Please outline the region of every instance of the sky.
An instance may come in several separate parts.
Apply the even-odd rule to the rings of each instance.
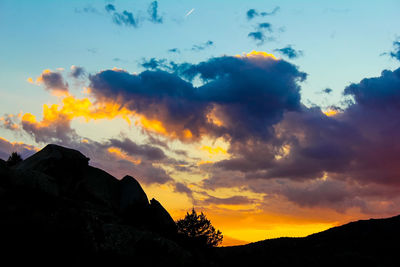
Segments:
[[[6,159],[11,152],[18,151],[25,159],[50,142],[77,149],[90,158],[90,164],[106,170],[119,179],[128,174],[136,178],[150,197],[159,200],[175,219],[182,218],[192,207],[205,213],[216,228],[224,233],[224,245],[233,245],[284,236],[303,236],[354,220],[398,215],[400,208],[400,143],[398,139],[400,132],[400,21],[398,17],[400,1],[241,1],[237,0],[81,1],[0,1],[0,158]]]

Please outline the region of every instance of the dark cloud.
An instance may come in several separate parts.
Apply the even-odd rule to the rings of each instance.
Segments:
[[[74,78],[78,79],[79,78],[85,77],[86,73],[84,68],[82,67],[76,66],[72,66],[71,69],[70,75]]]
[[[248,37],[252,38],[254,40],[259,41],[259,44],[263,44],[266,38],[263,32],[261,31],[258,31],[254,32],[250,32],[248,35]]]
[[[400,41],[396,41],[394,42],[393,43],[394,49],[391,53],[390,51],[390,56],[400,61]]]
[[[159,148],[145,144],[141,145],[136,144],[131,140],[126,138],[122,140],[114,139],[109,140],[110,147],[111,146],[119,148],[124,151],[129,155],[136,156],[138,156],[146,160],[152,161],[160,161],[166,159],[166,156],[163,151]]]
[[[116,9],[114,5],[112,4],[108,4],[105,6],[105,10],[108,12],[112,12],[117,10]]]
[[[112,21],[116,24],[121,26],[125,26],[137,28],[138,27],[138,23],[137,18],[134,17],[133,13],[126,10],[122,11],[123,12],[118,12],[116,8],[113,4],[108,4],[105,6],[105,10],[112,16]]]
[[[326,88],[322,90],[323,93],[330,94],[333,90],[330,88]]]
[[[250,20],[259,15],[257,11],[254,9],[249,9],[246,13],[247,19]]]
[[[272,31],[271,26],[271,24],[266,22],[262,23],[259,23],[258,25],[258,29],[262,29],[266,30],[270,32]]]
[[[57,72],[53,72],[49,70],[43,72],[39,78],[39,81],[43,83],[46,89],[52,91],[50,90],[68,91],[68,83],[64,81],[64,79],[61,73]]]
[[[158,13],[158,2],[156,1],[152,1],[154,2],[151,2],[148,8],[148,13],[150,17],[150,21],[154,23],[163,23],[163,19]]]
[[[400,166],[398,158],[400,146],[397,138],[400,134],[400,119],[398,115],[400,110],[400,68],[393,71],[386,70],[378,77],[364,79],[345,88],[344,94],[353,97],[353,101],[346,109],[338,108],[336,115],[329,117],[321,112],[319,107],[307,108],[285,113],[284,117],[274,126],[274,133],[271,138],[258,141],[232,143],[229,151],[231,158],[213,164],[211,177],[203,183],[213,188],[249,185],[255,192],[285,196],[290,201],[304,207],[328,207],[342,212],[351,207],[359,208],[363,212],[375,212],[381,208],[376,200],[386,199],[391,206],[385,206],[385,210],[394,210],[399,208],[398,193],[400,189]],[[265,185],[259,184],[263,181]]]
[[[385,70],[382,72],[380,77],[363,79],[360,83],[356,84],[352,84],[345,89],[343,94],[351,96],[355,99],[355,107],[362,107],[366,108],[379,109],[400,108],[400,68],[393,71]]]
[[[233,139],[246,139],[252,137],[265,138],[271,134],[271,125],[279,121],[286,110],[295,110],[300,108],[300,89],[298,82],[305,79],[306,74],[299,71],[296,66],[285,61],[259,55],[246,57],[231,57],[225,56],[216,58],[194,65],[188,63],[177,65],[174,73],[159,70],[153,71],[145,71],[139,74],[132,74],[122,71],[107,70],[90,76],[92,92],[97,99],[106,101],[117,99],[124,106],[151,119],[156,119],[162,122],[168,130],[174,131],[188,129],[195,139],[204,134],[208,134],[216,136],[226,136]],[[198,88],[183,79],[192,79],[198,76],[205,83]],[[216,125],[209,117],[211,112],[223,121],[223,125]]]
[[[169,49],[168,52],[173,53],[180,53],[180,50],[177,48],[171,48],[173,49]]]
[[[263,16],[262,17],[275,15],[280,9],[279,5],[270,12],[262,11],[264,12],[258,12],[257,10],[253,9],[249,9],[246,13],[247,19],[250,20],[251,20],[256,17],[261,16]]]
[[[186,184],[179,182],[175,182],[174,185],[174,192],[186,194],[189,198],[193,199],[193,192]]]
[[[248,34],[248,37],[258,42],[258,45],[262,45],[265,41],[272,41],[274,38],[270,36],[267,36],[267,34],[272,33],[272,27],[270,23],[266,22],[262,23],[260,23],[255,27],[255,31]]]
[[[138,27],[137,20],[134,18],[133,13],[132,13],[125,10],[121,13],[115,12],[113,14],[113,22],[118,25],[122,25],[134,27]]]
[[[273,51],[277,51],[286,56],[290,59],[294,59],[299,57],[303,55],[303,52],[300,50],[296,50],[290,45],[289,45],[285,47],[280,49],[276,49]]]
[[[33,122],[29,120],[24,120],[24,116],[21,122],[23,130],[27,133],[32,136],[37,143],[56,143],[67,146],[75,141],[79,139],[74,129],[71,128],[70,121],[65,115],[61,114],[56,114],[55,113],[56,117],[50,121],[37,122]]]
[[[148,60],[146,60],[144,59],[140,65],[145,68],[147,69],[156,70],[154,69],[165,68],[166,66],[166,59],[161,59],[157,60],[156,58],[152,58]]]
[[[201,44],[195,45],[194,44],[192,48],[190,49],[193,51],[201,51],[211,47],[214,46],[214,42],[210,40],[209,40],[206,42]]]

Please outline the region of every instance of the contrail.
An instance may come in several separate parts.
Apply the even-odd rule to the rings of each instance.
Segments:
[[[196,9],[192,8],[185,16],[185,18],[191,14],[192,13],[194,13],[192,12]]]

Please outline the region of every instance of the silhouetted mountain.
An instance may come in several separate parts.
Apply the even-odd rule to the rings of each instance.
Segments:
[[[10,262],[12,266],[30,265],[51,266],[224,266],[400,266],[397,253],[400,236],[400,216],[390,218],[355,222],[303,238],[282,238],[262,241],[242,246],[217,248],[205,250],[184,247],[182,240],[176,232],[176,225],[170,215],[157,200],[153,199],[149,201],[139,182],[129,175],[120,180],[102,170],[89,166],[89,159],[78,151],[55,145],[50,145],[25,160],[11,167],[7,166],[6,161],[0,160],[0,257],[3,263]]]

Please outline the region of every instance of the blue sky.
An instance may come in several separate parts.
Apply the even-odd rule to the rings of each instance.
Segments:
[[[315,104],[337,103],[344,87],[350,83],[359,81],[362,77],[377,76],[382,69],[393,69],[397,63],[388,57],[380,55],[390,50],[392,42],[397,38],[399,25],[398,12],[400,5],[397,1],[209,1],[158,1],[158,12],[164,19],[163,24],[153,24],[145,19],[149,1],[110,1],[120,11],[127,10],[141,17],[138,28],[116,25],[104,8],[106,1],[9,1],[1,0],[0,5],[0,33],[2,37],[0,48],[2,91],[22,93],[32,97],[38,97],[38,93],[25,82],[26,78],[39,75],[43,69],[68,68],[72,65],[84,66],[90,73],[114,66],[134,71],[140,71],[138,64],[143,58],[165,58],[177,61],[195,63],[213,56],[241,54],[253,50],[260,50],[278,54],[272,50],[291,44],[295,49],[302,50],[305,55],[292,61],[310,75],[302,88],[303,102],[309,100]],[[259,46],[252,40],[247,37],[257,23],[268,22],[272,24],[274,41],[268,41]],[[259,17],[250,21],[246,20],[246,10],[253,8],[260,11],[271,11],[278,5],[281,9],[273,16]],[[210,39],[215,45],[203,51],[197,52],[189,50],[195,45],[203,44]],[[328,100],[315,92],[328,87],[335,90]],[[175,55],[166,52],[172,48],[181,49],[181,54]],[[194,12],[185,18],[185,14],[193,8]],[[15,109],[15,105],[10,105],[6,110]]]
[[[398,111],[393,102],[397,101],[399,61],[389,55],[396,49],[394,42],[400,39],[399,1],[256,1],[174,0],[56,1],[0,0],[0,157],[15,149],[26,155],[50,142],[71,146],[91,155],[92,163],[118,176],[127,173],[139,178],[150,196],[154,195],[164,203],[175,218],[193,205],[204,208],[228,236],[244,241],[256,241],[266,236],[303,235],[354,219],[378,215],[391,215],[400,205],[398,183],[393,182],[393,173],[398,173],[396,157],[398,143],[392,134],[397,133]],[[153,58],[158,62],[175,62],[175,68],[160,67],[148,73],[141,64]],[[150,74],[151,79],[163,81],[170,91],[164,93],[147,80],[137,82],[138,76]],[[69,74],[72,65],[84,68],[85,75],[76,79]],[[291,47],[299,56],[290,58],[276,50]],[[344,108],[337,114],[323,114],[331,105]],[[57,105],[43,120],[45,105]],[[199,79],[216,70],[225,75]],[[145,151],[158,151],[161,158],[152,158]],[[348,108],[342,102],[349,98],[356,99]],[[152,6],[156,12],[152,21],[148,9]],[[250,165],[246,160],[252,155],[259,155]],[[182,111],[182,124],[173,110]],[[186,71],[192,71],[196,77],[192,82]],[[241,131],[239,126],[247,126],[255,131]],[[256,16],[249,18],[246,13],[252,8]],[[259,41],[251,37],[251,33],[259,33]],[[242,94],[243,102],[234,102],[238,95]],[[36,116],[36,121],[28,120],[27,114]],[[63,91],[56,86],[68,82]],[[267,52],[243,55],[254,50]],[[237,80],[230,71],[239,71]],[[136,102],[145,103],[143,108],[135,106]],[[127,21],[127,14],[133,16],[134,21]],[[333,89],[331,93],[322,93],[327,88]],[[242,81],[247,81],[249,88],[243,87]],[[75,103],[67,107],[67,100]]]

